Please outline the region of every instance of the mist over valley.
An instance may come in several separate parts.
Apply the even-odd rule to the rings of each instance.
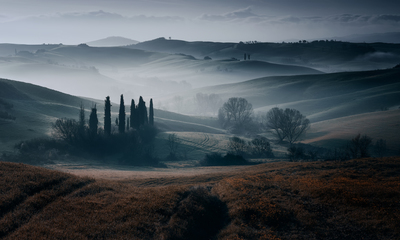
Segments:
[[[398,3],[386,1],[314,1],[126,1],[70,1],[66,3],[43,0],[36,4],[25,0],[0,1],[0,67],[0,239],[400,239],[400,217],[400,48]]]

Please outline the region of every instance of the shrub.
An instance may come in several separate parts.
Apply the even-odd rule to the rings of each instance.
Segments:
[[[263,137],[258,137],[249,142],[249,144],[251,148],[252,155],[256,157],[274,157],[274,155],[272,152],[271,146],[270,143],[267,138]]]
[[[244,156],[242,156],[229,153],[228,153],[223,157],[218,153],[212,153],[210,154],[206,154],[205,158],[201,161],[200,160],[200,165],[205,166],[220,166],[239,165],[245,165],[252,164],[242,157]]]

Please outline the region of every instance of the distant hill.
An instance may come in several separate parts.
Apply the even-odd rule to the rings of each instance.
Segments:
[[[341,41],[365,43],[374,43],[378,42],[387,43],[400,43],[400,32],[386,32],[384,33],[380,33],[360,34],[356,34],[340,37],[334,37],[333,39],[339,40]]]
[[[85,43],[87,44],[87,45],[95,47],[109,47],[122,46],[133,45],[139,43],[138,41],[127,38],[116,36],[112,36],[106,38],[93,41]]]
[[[365,43],[361,41],[357,43],[336,40],[317,40],[309,42],[284,42],[280,43],[264,42],[247,42],[231,43],[209,42],[190,42],[179,40],[171,40],[163,38],[155,39],[127,47],[142,50],[169,53],[178,53],[191,55],[198,58],[210,57],[215,60],[220,60],[234,58],[244,61],[244,54],[250,55],[252,60],[264,61],[274,63],[295,65],[308,67],[326,72],[359,71],[379,69],[391,67],[400,61],[400,45],[395,44],[383,43],[378,45],[374,44]],[[378,60],[375,56],[379,56]]]
[[[219,95],[225,100],[231,97],[243,97],[253,104],[254,109],[261,111],[267,111],[274,106],[295,108],[306,114],[312,122],[316,122],[331,119],[369,112],[379,111],[387,109],[396,109],[400,107],[400,83],[398,80],[400,77],[400,69],[396,68],[392,69],[360,72],[350,72],[312,75],[268,77],[246,81],[239,83],[227,84],[196,89],[183,95],[189,100],[199,92],[209,94],[214,93]]]

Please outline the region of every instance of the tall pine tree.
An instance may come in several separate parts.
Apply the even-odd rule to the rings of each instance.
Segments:
[[[149,123],[150,125],[154,125],[154,114],[153,105],[153,101],[154,100],[150,99],[150,103],[149,118]]]
[[[98,126],[97,109],[95,104],[94,108],[91,109],[91,113],[89,119],[89,127],[90,135],[93,137],[97,135]]]
[[[104,131],[106,136],[110,136],[111,134],[111,105],[110,98],[111,97],[107,96],[105,102],[105,113],[104,122]]]
[[[125,133],[125,120],[126,118],[125,109],[123,95],[121,94],[120,102],[119,115],[119,126],[118,124],[119,133]]]

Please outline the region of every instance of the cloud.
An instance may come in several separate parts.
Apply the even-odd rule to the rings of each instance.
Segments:
[[[253,17],[258,17],[257,15],[253,13],[251,7],[247,7],[247,8],[234,11],[226,13],[219,15],[214,15],[204,14],[199,18],[200,20],[213,21],[228,21],[241,19],[245,19]]]
[[[247,23],[257,23],[267,25],[276,25],[299,24],[340,24],[338,25],[347,24],[361,26],[369,25],[396,24],[400,23],[400,15],[392,15],[388,14],[382,15],[370,15],[348,14],[342,14],[322,17],[318,16],[299,17],[293,16],[275,16],[259,15],[253,12],[252,7],[247,7],[247,8],[221,14],[204,14],[199,17],[200,20],[207,21],[220,21],[231,22],[231,21]]]
[[[25,18],[25,20],[34,21],[36,20],[41,21],[56,21],[65,22],[65,23],[78,21],[82,23],[89,22],[97,22],[108,21],[124,23],[137,22],[144,23],[148,22],[149,23],[159,22],[162,23],[174,21],[184,21],[184,19],[180,17],[174,16],[148,16],[144,15],[128,16],[124,16],[120,14],[116,13],[108,12],[101,10],[96,11],[86,12],[68,12],[60,13],[45,15],[32,16]]]

